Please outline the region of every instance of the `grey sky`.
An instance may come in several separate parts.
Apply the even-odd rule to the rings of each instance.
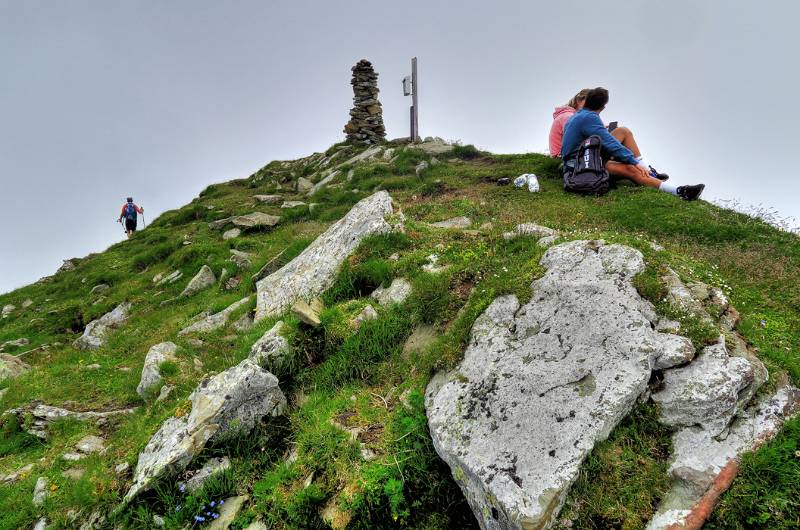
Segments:
[[[800,216],[796,134],[800,113],[794,101],[800,78],[796,54],[800,51],[800,1],[699,1],[536,2],[330,1],[71,1],[0,0],[0,293],[53,273],[63,259],[102,250],[124,235],[114,221],[125,197],[132,194],[146,209],[146,220],[188,202],[209,183],[246,176],[270,160],[300,157],[340,141],[352,97],[349,66],[368,57],[377,69],[389,137],[407,136],[408,103],[399,86],[413,54],[420,60],[420,133],[461,140],[497,152],[544,151],[553,108],[581,88],[602,85],[611,90],[611,103],[602,116],[633,128],[644,153],[679,183],[706,182],[706,198],[732,198],[773,207],[785,215]]]

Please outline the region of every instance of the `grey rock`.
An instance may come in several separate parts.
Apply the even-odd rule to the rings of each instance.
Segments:
[[[438,337],[438,334],[433,326],[427,325],[419,325],[414,329],[409,337],[404,344],[402,352],[404,356],[407,356],[414,352],[422,352],[428,347],[435,342]]]
[[[306,206],[307,205],[305,202],[301,201],[287,201],[280,205],[282,209],[290,209],[302,206]]]
[[[260,212],[254,212],[249,214],[234,217],[231,222],[236,226],[242,228],[274,227],[280,221],[280,217]]]
[[[209,459],[206,463],[185,482],[185,488],[191,492],[194,492],[200,490],[208,479],[218,473],[222,472],[231,468],[231,463],[229,457],[227,457]]]
[[[85,474],[85,470],[81,468],[69,468],[63,471],[62,470],[62,475],[66,478],[76,481],[80,480]]]
[[[15,482],[21,478],[28,476],[30,474],[34,467],[33,463],[29,463],[16,471],[4,476],[0,476],[0,483],[6,484],[10,484]]]
[[[550,228],[533,223],[524,223],[516,226],[512,231],[504,233],[503,237],[507,240],[523,236],[530,236],[538,238],[544,238],[558,235],[558,232]]]
[[[106,284],[98,284],[91,289],[90,294],[94,295],[98,294],[102,294],[106,292],[110,289],[110,286]]]
[[[555,244],[559,237],[560,236],[554,235],[552,236],[547,236],[540,238],[537,242],[537,246],[544,248],[548,248],[554,244]]]
[[[47,405],[34,401],[28,406],[9,410],[7,413],[16,415],[21,424],[27,432],[45,440],[47,439],[46,429],[51,422],[64,418],[73,418],[79,421],[101,421],[119,415],[125,415],[134,412],[136,408],[121,409],[101,412],[97,411],[91,411],[77,412],[62,408]]]
[[[2,353],[0,353],[0,381],[18,377],[28,372],[32,368],[16,356]]]
[[[382,286],[378,287],[370,296],[376,300],[382,305],[399,304],[405,301],[411,293],[412,287],[408,281],[402,278],[395,278],[387,289]]]
[[[440,138],[435,138],[413,146],[422,150],[428,154],[433,155],[439,155],[451,152],[454,148],[454,146],[445,142]]]
[[[75,340],[73,344],[77,349],[88,350],[96,349],[104,345],[108,334],[110,331],[119,327],[127,320],[131,306],[127,301],[117,306],[114,310],[91,322],[87,325],[82,336]]]
[[[22,347],[27,345],[31,342],[26,338],[18,338],[20,339],[5,341],[0,348],[0,352],[4,348],[9,346],[14,347]]]
[[[33,304],[33,301],[30,299],[26,299],[21,305],[22,308],[25,309],[29,307]]]
[[[185,416],[168,418],[139,455],[131,487],[123,500],[128,502],[139,493],[150,488],[153,482],[166,474],[176,474],[186,468],[208,443],[224,440],[225,436],[234,430],[238,432],[248,432],[265,417],[282,413],[287,400],[278,386],[278,379],[249,359],[245,359],[241,363],[214,376],[204,379],[189,397],[192,407],[191,412]]]
[[[301,300],[296,301],[292,306],[291,310],[294,315],[298,317],[300,321],[313,327],[321,325],[320,314],[324,308],[322,301],[318,297],[308,302]]]
[[[104,440],[98,436],[92,435],[87,435],[80,440],[76,445],[76,449],[84,454],[101,453],[105,451]]]
[[[429,168],[429,166],[428,162],[423,160],[419,162],[415,168],[415,173],[418,177],[424,171]]]
[[[463,217],[456,217],[435,223],[431,223],[430,227],[445,229],[463,229],[471,227],[472,222],[470,218],[462,216]]]
[[[283,197],[281,195],[277,195],[273,194],[274,195],[253,195],[253,197],[256,201],[261,202],[266,204],[275,205],[280,203],[283,201]]]
[[[37,520],[37,521],[33,528],[33,530],[44,530],[47,528],[48,522],[46,517],[42,517]]]
[[[162,402],[167,399],[175,387],[172,385],[167,384],[162,386],[156,399],[156,403]]]
[[[85,369],[90,370],[99,370],[101,367],[101,365],[97,363],[93,363],[86,366]]]
[[[393,212],[390,195],[383,191],[360,201],[343,218],[332,225],[299,255],[286,265],[257,283],[257,295],[256,322],[266,317],[280,314],[300,299],[310,299],[318,296],[332,284],[343,261],[351,254],[364,238],[370,235],[389,232],[393,227],[384,219]]]
[[[128,462],[124,462],[119,464],[114,468],[116,474],[119,475],[123,475],[127,473],[130,468],[130,464]]]
[[[227,498],[219,511],[219,518],[212,521],[207,528],[209,530],[227,530],[233,522],[246,501],[248,500],[249,496],[244,495]]]
[[[234,249],[230,249],[231,256],[230,261],[236,264],[239,269],[246,269],[251,266],[251,262],[252,254]]]
[[[308,195],[312,195],[316,193],[329,184],[339,175],[339,171],[333,171],[317,183],[309,190]]]
[[[245,332],[250,330],[254,325],[254,313],[250,312],[245,313],[238,319],[232,324],[233,329],[239,332]]]
[[[156,285],[160,286],[169,283],[173,283],[182,277],[183,273],[179,270],[176,270],[166,275],[162,272],[153,277],[153,281]]]
[[[67,452],[62,455],[61,458],[66,461],[75,462],[83,459],[87,455],[75,452]]]
[[[435,254],[428,255],[428,262],[422,266],[423,271],[432,274],[437,274],[444,271],[448,267],[439,265],[438,266],[439,256]]]
[[[33,502],[34,506],[42,506],[49,494],[48,487],[49,481],[47,477],[39,477],[35,485],[32,502]]]
[[[764,396],[744,411],[730,426],[724,437],[714,436],[712,432],[702,427],[694,426],[680,429],[673,436],[673,453],[669,470],[672,481],[671,488],[663,498],[656,513],[647,526],[647,530],[665,530],[683,525],[699,501],[712,485],[726,466],[746,452],[753,450],[773,437],[780,429],[785,421],[800,412],[800,390],[790,384],[782,384],[773,394]]]
[[[349,165],[351,166],[365,161],[369,161],[373,159],[380,154],[383,150],[383,148],[379,146],[374,146],[367,149],[347,160],[341,165]]]
[[[268,528],[264,522],[258,520],[253,522],[244,529],[247,530],[268,530]]]
[[[226,325],[232,313],[249,302],[250,298],[246,297],[232,304],[220,312],[207,316],[181,330],[178,334],[180,336],[192,333],[207,332],[222,328]]]
[[[701,425],[713,435],[720,435],[743,405],[740,400],[740,393],[754,381],[754,372],[749,362],[742,358],[729,357],[723,337],[719,343],[705,347],[695,360],[686,366],[665,371],[664,375],[663,388],[653,394],[652,399],[661,406],[661,421],[667,425],[679,427]]]
[[[709,314],[705,310],[701,302],[696,299],[692,293],[673,270],[669,269],[661,278],[667,290],[667,300],[673,305],[679,309],[709,324],[714,324]]]
[[[264,333],[252,346],[248,357],[262,367],[271,371],[276,371],[281,368],[285,359],[291,352],[291,348],[289,342],[282,334],[286,331],[286,326],[283,321],[278,321],[273,327]]]
[[[303,177],[299,177],[297,181],[297,192],[301,194],[306,194],[311,191],[314,186],[313,182]]]
[[[221,229],[232,221],[233,217],[227,217],[217,220],[213,221],[208,224],[209,228],[213,230],[217,230]]]
[[[453,371],[435,376],[426,390],[426,407],[434,449],[449,465],[483,529],[547,528],[553,523],[582,463],[597,441],[604,440],[645,390],[656,360],[674,349],[674,337],[653,331],[654,308],[640,296],[630,280],[645,268],[639,251],[622,245],[607,245],[601,241],[573,241],[549,248],[540,262],[548,271],[532,284],[532,300],[521,306],[515,296],[498,297],[475,322],[463,362]]]
[[[12,304],[7,304],[3,306],[2,311],[2,318],[5,318],[13,312],[16,308],[17,307]]]
[[[69,260],[63,260],[62,264],[57,270],[56,274],[60,273],[67,272],[74,270],[76,266],[73,261]]]
[[[176,359],[177,345],[171,342],[165,342],[154,345],[150,348],[145,358],[141,378],[136,390],[139,395],[143,398],[147,395],[150,390],[160,385],[162,381],[162,377],[160,373],[160,365],[165,362],[170,361],[174,362]]]
[[[228,240],[233,239],[240,236],[242,231],[238,228],[232,228],[232,229],[225,231],[222,235],[223,240]]]
[[[165,526],[166,523],[162,516],[155,514],[153,516],[153,524],[157,527],[161,528]]]
[[[216,282],[216,277],[211,268],[207,265],[203,265],[196,275],[192,278],[180,295],[180,296],[185,297],[191,296],[215,284]]]
[[[374,306],[367,304],[357,316],[352,319],[351,324],[352,328],[358,329],[365,321],[374,320],[378,319],[379,316],[377,312],[373,307]]]

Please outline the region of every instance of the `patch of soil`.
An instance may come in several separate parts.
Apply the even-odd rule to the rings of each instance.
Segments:
[[[380,424],[373,424],[366,427],[358,436],[359,441],[368,444],[374,444],[380,442],[383,436],[384,426]]]
[[[356,416],[356,412],[352,411],[344,411],[336,416],[334,421],[341,425],[348,427],[350,426],[350,422],[353,417]]]

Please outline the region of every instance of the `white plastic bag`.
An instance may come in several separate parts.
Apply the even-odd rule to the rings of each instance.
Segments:
[[[528,175],[524,174],[520,176],[516,178],[515,178],[513,182],[515,187],[520,188],[524,187],[527,183],[527,179]]]
[[[529,174],[527,180],[529,192],[539,192],[540,188],[538,180],[535,174]]]

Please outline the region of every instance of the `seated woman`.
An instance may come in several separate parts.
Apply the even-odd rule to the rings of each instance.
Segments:
[[[570,99],[566,105],[557,107],[554,111],[553,116],[554,121],[552,123],[549,135],[549,147],[550,155],[554,157],[560,157],[561,148],[562,144],[563,130],[566,123],[578,110],[582,109],[589,89],[583,89]]]

